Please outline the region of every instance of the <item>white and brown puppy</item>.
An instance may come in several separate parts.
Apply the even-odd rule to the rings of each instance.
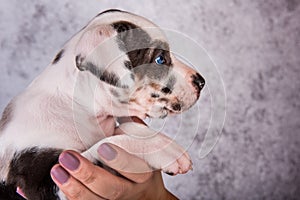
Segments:
[[[119,146],[131,153],[135,153],[149,163],[151,167],[163,170],[168,173],[174,174],[187,172],[191,167],[191,162],[188,156],[181,147],[165,136],[152,130],[145,126],[131,122],[121,124],[117,130],[114,117],[137,116],[141,118],[150,117],[165,117],[169,114],[175,114],[183,111],[192,106],[199,97],[200,91],[204,85],[204,80],[198,73],[181,62],[172,55],[166,38],[162,31],[154,24],[146,19],[130,13],[117,10],[109,10],[99,14],[84,28],[69,40],[42,74],[36,78],[26,90],[11,101],[4,111],[0,124],[0,170],[1,192],[14,192],[19,186],[30,200],[45,199],[65,199],[52,182],[49,173],[50,169],[57,161],[59,154],[65,149],[72,149],[78,151],[95,163],[97,162],[97,149],[101,143],[108,142]],[[122,134],[115,134],[118,129],[132,135]],[[5,198],[18,199],[12,196]]]

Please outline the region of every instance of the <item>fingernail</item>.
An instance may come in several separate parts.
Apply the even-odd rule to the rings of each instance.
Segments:
[[[106,160],[110,161],[114,159],[115,158],[117,154],[116,150],[109,146],[108,144],[104,143],[105,144],[101,144],[98,149],[98,152],[102,158],[103,157]]]
[[[76,170],[79,166],[80,162],[76,157],[71,154],[67,152],[65,152],[61,154],[59,158],[59,162],[66,168],[72,171]]]
[[[51,170],[51,175],[61,184],[63,184],[67,182],[70,176],[67,171],[65,171],[62,167],[58,166]]]

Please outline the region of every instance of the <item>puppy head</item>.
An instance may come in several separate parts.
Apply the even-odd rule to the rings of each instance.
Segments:
[[[180,61],[173,55],[166,38],[164,34],[156,25],[144,18],[130,13],[116,10],[112,10],[101,13],[89,23],[87,27],[83,29],[79,41],[76,46],[76,66],[81,71],[89,71],[101,81],[106,83],[107,90],[111,95],[116,109],[126,109],[128,114],[143,117],[147,116],[164,118],[169,114],[182,112],[192,106],[200,96],[200,91],[204,86],[205,82],[201,75]],[[125,114],[119,110],[120,116]],[[111,113],[116,116],[117,112]]]

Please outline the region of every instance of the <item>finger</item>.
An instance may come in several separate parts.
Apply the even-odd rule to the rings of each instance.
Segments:
[[[99,146],[98,151],[99,155],[105,163],[105,164],[114,169],[127,178],[137,183],[142,183],[147,181],[152,175],[152,173],[153,169],[143,160],[142,159],[128,153],[119,147],[116,146],[111,144],[104,143]]]
[[[57,163],[51,170],[51,176],[53,180],[57,185],[60,189],[66,196],[69,200],[80,200],[84,199],[95,200],[100,200],[104,199],[102,198],[91,191],[82,184],[82,183],[75,179],[66,171],[59,165]]]
[[[98,195],[106,199],[115,199],[120,196],[124,193],[132,188],[133,184],[129,181],[119,177],[113,175],[107,171],[95,165],[82,156],[76,152],[72,151],[65,151],[60,155],[59,160],[60,165],[73,177],[79,181],[93,192]]]

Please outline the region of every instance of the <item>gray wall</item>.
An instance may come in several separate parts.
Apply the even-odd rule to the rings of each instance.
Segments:
[[[300,142],[300,42],[300,0],[229,0],[225,1],[217,0],[170,0],[112,1],[108,0],[98,1],[94,0],[82,1],[61,0],[39,1],[0,0],[0,42],[1,48],[0,61],[0,110],[4,109],[9,100],[25,88],[37,74],[41,72],[68,38],[86,24],[86,22],[99,12],[108,8],[120,8],[145,16],[161,26],[183,32],[205,47],[217,65],[224,82],[227,96],[226,119],[222,134],[213,151],[203,159],[198,158],[198,150],[202,140],[197,134],[189,150],[194,162],[194,170],[186,175],[165,178],[167,187],[182,199],[300,199],[300,152],[299,148]],[[170,128],[176,121],[169,120]],[[204,133],[200,126],[199,135]]]

